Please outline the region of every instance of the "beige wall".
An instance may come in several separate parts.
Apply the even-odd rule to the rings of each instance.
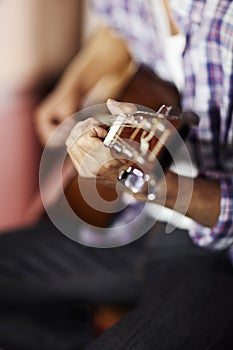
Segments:
[[[73,56],[79,47],[80,39],[80,0],[5,0],[0,2],[0,87],[17,86],[23,87],[32,85],[39,80],[46,79],[58,73]]]

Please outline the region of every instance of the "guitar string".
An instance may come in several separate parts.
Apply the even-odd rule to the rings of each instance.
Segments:
[[[122,138],[117,134],[119,133],[116,133],[113,139],[113,140],[116,139],[118,140],[116,141],[120,141],[121,145],[122,144],[129,149],[132,153],[133,154],[135,154],[135,156],[139,156],[140,154],[139,152],[135,151],[135,149]],[[138,131],[136,135],[135,136],[137,135],[141,128],[140,129],[140,125],[139,124],[139,128],[138,125],[134,127],[137,129],[138,129]],[[134,131],[129,139],[130,140],[134,141],[134,138],[133,140],[132,136],[134,133]],[[120,125],[124,127],[129,127],[129,125]],[[148,132],[149,134],[149,131]]]

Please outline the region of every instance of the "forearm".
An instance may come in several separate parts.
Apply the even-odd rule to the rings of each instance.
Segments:
[[[74,90],[82,97],[94,86],[103,75],[118,69],[122,69],[123,66],[127,67],[131,59],[129,52],[125,43],[122,39],[114,35],[110,29],[106,27],[101,27],[96,32],[88,42],[87,42],[68,67],[62,77],[58,85],[57,90],[67,90],[71,91]]]
[[[217,222],[220,212],[221,190],[219,182],[217,180],[213,180],[200,177],[194,179],[177,175],[169,171],[166,176],[167,190],[167,194],[165,204],[168,207],[188,216],[201,225],[209,227],[213,227]]]

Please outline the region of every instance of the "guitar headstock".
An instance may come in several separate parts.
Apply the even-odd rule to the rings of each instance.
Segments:
[[[139,111],[135,113],[126,115],[122,114],[118,115],[109,130],[107,135],[104,140],[104,145],[110,148],[119,156],[127,160],[126,165],[126,169],[120,172],[118,178],[121,183],[134,193],[146,193],[149,200],[153,200],[156,196],[156,183],[168,168],[172,161],[171,151],[174,147],[178,149],[182,141],[187,137],[190,126],[198,124],[198,117],[192,112],[181,112],[175,109],[163,105],[157,112]]]

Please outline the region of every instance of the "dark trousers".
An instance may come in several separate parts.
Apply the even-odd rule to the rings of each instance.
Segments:
[[[29,229],[0,236],[0,348],[16,350],[59,350],[84,349],[89,345],[88,349],[120,350],[207,349],[231,349],[233,342],[231,329],[233,318],[233,281],[232,268],[225,253],[214,253],[194,246],[185,231],[177,230],[169,235],[165,235],[163,224],[158,224],[147,234],[135,242],[123,247],[108,249],[89,248],[72,241],[61,234],[51,224],[46,222]],[[92,338],[90,311],[91,306],[100,303],[137,305],[114,326],[96,339]]]
[[[184,232],[178,231],[172,235],[168,236],[163,235],[157,238],[151,250],[150,258],[145,265],[144,293],[140,303],[119,322],[107,331],[88,347],[88,350],[106,349],[110,350],[178,350],[182,349],[195,350],[218,350],[222,349],[227,350],[233,349],[233,336],[232,332],[233,320],[233,278],[232,267],[225,254],[213,253],[192,245]]]

